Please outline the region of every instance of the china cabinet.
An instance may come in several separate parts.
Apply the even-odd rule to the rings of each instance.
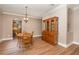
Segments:
[[[55,17],[50,18],[43,20],[44,27],[45,27],[42,32],[42,40],[43,40],[53,45],[56,45],[58,40],[58,17],[55,16]]]

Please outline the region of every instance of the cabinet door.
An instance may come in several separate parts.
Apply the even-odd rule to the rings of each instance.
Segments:
[[[44,38],[43,39],[49,43],[53,45],[57,44],[58,38],[58,17],[54,17],[52,18],[46,19],[45,24],[45,31],[43,33]]]
[[[48,32],[49,30],[49,21],[46,22],[46,28]]]
[[[55,27],[54,20],[51,20],[51,24],[50,22],[51,26],[51,31],[54,30]]]
[[[45,35],[42,35],[42,39],[45,40],[46,39]]]
[[[52,28],[51,25],[51,19],[49,19],[49,30],[50,32]]]

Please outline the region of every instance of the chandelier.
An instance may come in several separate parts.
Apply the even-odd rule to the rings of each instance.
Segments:
[[[26,14],[25,15],[24,20],[27,24],[28,20],[28,16],[27,11],[27,6],[25,6],[26,10]]]

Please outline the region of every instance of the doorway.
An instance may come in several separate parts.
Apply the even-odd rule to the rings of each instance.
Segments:
[[[17,34],[22,32],[22,21],[18,20],[13,20],[12,28],[13,32],[12,30],[13,34],[13,39],[16,39],[17,38]]]

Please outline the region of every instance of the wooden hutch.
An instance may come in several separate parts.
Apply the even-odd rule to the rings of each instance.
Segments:
[[[45,28],[43,29],[42,34],[42,40],[43,40],[53,45],[56,45],[58,41],[58,17],[55,16],[55,17],[50,18],[43,20],[43,24]]]

